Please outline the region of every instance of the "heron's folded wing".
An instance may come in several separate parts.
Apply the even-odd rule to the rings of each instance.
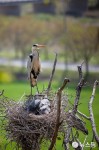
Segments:
[[[31,61],[30,57],[28,57],[27,64],[28,77],[29,78],[30,78],[31,66]]]

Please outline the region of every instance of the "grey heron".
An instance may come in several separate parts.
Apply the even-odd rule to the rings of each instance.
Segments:
[[[39,49],[43,47],[45,47],[45,45],[35,44],[32,46],[32,53],[28,56],[27,67],[28,74],[28,78],[30,82],[31,88],[31,96],[32,94],[32,87],[36,86],[37,87],[37,91],[38,91],[37,82],[37,78],[41,70],[41,65],[39,55]]]

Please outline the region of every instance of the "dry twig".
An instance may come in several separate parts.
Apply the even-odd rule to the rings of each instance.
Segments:
[[[93,134],[98,145],[99,147],[99,137],[97,133],[96,128],[94,117],[92,106],[95,94],[96,88],[96,87],[99,83],[96,79],[96,81],[94,83],[92,94],[92,95],[89,102],[89,106],[90,118],[91,123],[93,132]]]
[[[75,114],[76,114],[78,105],[79,103],[81,91],[83,86],[85,82],[84,83],[84,78],[82,76],[82,65],[77,67],[79,68],[78,69],[80,80],[77,86],[76,91],[76,96],[73,108],[73,111],[71,111]]]
[[[0,93],[0,96],[3,95],[4,91],[3,89]]]
[[[88,120],[90,120],[90,117],[87,116],[78,110],[77,109],[77,113],[82,117]]]
[[[53,68],[50,78],[47,90],[47,94],[48,96],[51,86],[51,85],[53,78],[56,66],[57,61],[57,53],[54,54],[56,54],[55,56],[54,65],[53,63]]]

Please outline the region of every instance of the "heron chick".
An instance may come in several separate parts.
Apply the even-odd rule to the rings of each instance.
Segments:
[[[29,55],[27,63],[28,77],[28,78],[30,81],[31,87],[37,86],[37,78],[41,70],[41,65],[39,55],[39,49],[43,47],[45,47],[45,45],[34,44],[32,47],[32,53]]]

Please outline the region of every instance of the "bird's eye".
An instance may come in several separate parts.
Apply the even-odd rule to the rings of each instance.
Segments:
[[[33,47],[37,47],[37,44],[33,44]]]

